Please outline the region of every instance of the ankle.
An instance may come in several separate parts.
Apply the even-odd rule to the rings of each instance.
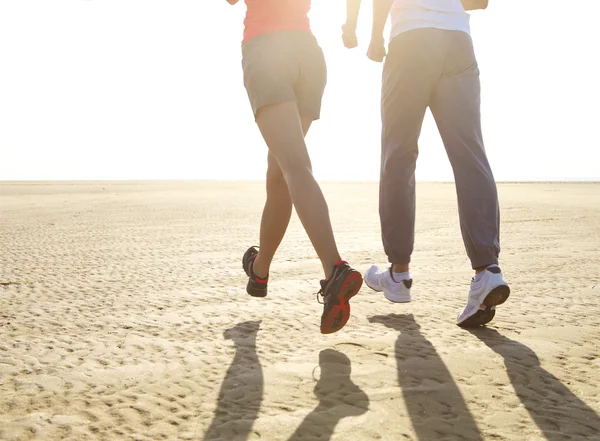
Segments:
[[[475,273],[476,275],[481,273],[487,269],[489,267],[496,264],[489,264],[487,265],[486,265],[475,268]]]
[[[336,259],[332,261],[327,264],[323,263],[323,268],[326,280],[328,280],[333,274],[333,272],[336,266],[342,262],[344,261],[338,256],[337,259]]]
[[[268,277],[269,271],[269,265],[263,265],[263,264],[260,260],[260,252],[256,257],[252,264],[252,271],[256,277],[257,277],[261,279],[265,279]]]
[[[393,264],[392,267],[392,271],[395,273],[405,273],[409,272],[409,264]]]

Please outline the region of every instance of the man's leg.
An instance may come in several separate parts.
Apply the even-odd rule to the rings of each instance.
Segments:
[[[418,141],[426,109],[428,105],[432,81],[431,59],[437,54],[429,52],[426,42],[427,30],[414,30],[400,35],[391,42],[383,73],[382,100],[382,141],[380,195],[380,217],[384,249],[390,261],[400,273],[407,271],[414,245],[415,208],[415,171],[418,152]]]
[[[267,197],[261,221],[260,234],[260,245],[259,252],[253,264],[253,270],[256,275],[261,278],[267,277],[272,260],[283,238],[288,227],[292,212],[292,202],[287,185],[280,166],[272,152],[268,153],[268,167],[266,183],[267,193]],[[301,118],[304,137],[306,135],[312,122],[312,118]]]
[[[497,265],[499,252],[499,219],[498,196],[495,182],[483,145],[480,116],[480,91],[479,72],[470,36],[461,32],[445,31],[448,51],[446,69],[433,96],[431,108],[437,124],[454,171],[458,199],[460,222],[464,243],[473,268],[477,273],[471,283],[467,304],[457,318],[457,324],[462,327],[474,327],[487,324],[494,318],[497,306],[505,302],[509,296],[511,290],[504,280],[501,270]]]
[[[276,158],[288,187],[290,196],[299,217],[322,263],[326,278],[330,276],[336,263],[341,260],[337,248],[332,230],[327,204],[319,186],[312,173],[312,167],[305,144],[302,123],[296,103],[291,101],[269,105],[260,109],[256,116],[256,121],[267,144],[272,154]]]
[[[392,302],[405,303],[411,300],[410,292],[412,284],[409,272],[409,265],[414,244],[415,210],[415,171],[418,152],[418,141],[425,113],[428,106],[432,86],[439,75],[440,67],[439,50],[432,40],[431,29],[420,29],[407,32],[396,37],[391,41],[383,72],[382,101],[382,141],[380,195],[380,218],[384,249],[392,266],[384,269],[374,266],[369,269],[365,275],[365,283],[374,290],[383,292],[385,297]]]
[[[482,135],[480,111],[480,87],[479,72],[471,39],[466,33],[446,31],[450,36],[447,70],[438,85],[433,97],[431,108],[442,138],[454,172],[459,207],[460,225],[465,246],[473,268],[479,271],[492,264],[497,264],[500,250],[499,243],[499,210],[496,184],[485,152]]]

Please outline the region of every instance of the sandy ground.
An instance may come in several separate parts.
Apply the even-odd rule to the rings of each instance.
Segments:
[[[600,440],[600,184],[504,184],[500,186],[503,225],[501,266],[514,291],[489,328],[475,332],[460,330],[453,321],[466,300],[471,273],[460,237],[454,188],[451,184],[419,184],[418,192],[417,244],[413,263],[414,303],[396,306],[364,287],[352,303],[353,315],[346,328],[333,336],[319,334],[320,306],[315,299],[321,267],[296,217],[272,268],[269,297],[262,300],[247,297],[240,259],[247,246],[257,243],[258,222],[264,198],[263,183],[146,183],[20,184],[0,183],[0,439],[5,440],[325,440],[524,440],[529,441]],[[325,184],[335,231],[344,258],[363,271],[372,263],[385,263],[380,240],[376,184]]]

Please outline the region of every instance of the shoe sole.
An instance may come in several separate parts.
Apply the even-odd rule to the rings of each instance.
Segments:
[[[405,296],[401,297],[391,298],[386,294],[385,290],[380,290],[373,287],[367,282],[366,277],[364,281],[364,282],[367,287],[376,292],[383,292],[386,299],[391,302],[396,303],[407,303],[411,302],[411,297],[409,296]]]
[[[391,302],[396,303],[407,303],[411,302],[411,297],[409,296],[405,296],[393,297],[388,296],[385,291],[383,291],[384,293],[385,298]]]
[[[367,287],[376,292],[382,292],[382,290],[377,289],[373,287],[368,283],[366,278],[364,278],[364,282]]]
[[[469,328],[482,326],[492,321],[495,316],[495,311],[494,307],[502,304],[506,302],[510,295],[510,289],[508,285],[500,285],[492,290],[484,299],[482,303],[485,307],[485,309],[480,309],[473,315],[457,325],[462,328]]]
[[[363,278],[363,280],[366,286],[372,290],[376,292],[384,292],[382,291],[384,290],[375,288],[368,283],[368,278],[371,272],[375,267],[371,267],[365,274]]]
[[[346,277],[341,286],[336,297],[336,302],[331,309],[323,322],[321,326],[321,334],[332,334],[342,329],[348,321],[350,316],[350,305],[348,301],[358,293],[363,283],[363,279],[361,275],[358,271],[352,270]]]
[[[262,290],[255,290],[249,285],[253,282],[250,280],[247,286],[246,290],[249,295],[256,298],[263,298],[267,296],[267,291],[266,289]]]

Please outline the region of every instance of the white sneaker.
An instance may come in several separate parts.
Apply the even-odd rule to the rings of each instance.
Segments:
[[[380,270],[377,266],[373,266],[364,274],[364,282],[372,289],[378,292],[383,292],[385,297],[391,302],[400,303],[406,303],[411,301],[410,291],[412,284],[412,279],[408,280],[404,280],[397,282],[392,278],[392,267]]]
[[[483,325],[488,323],[495,317],[495,307],[505,302],[508,298],[510,294],[510,289],[508,285],[504,280],[500,268],[496,265],[490,265],[483,273],[480,279],[476,283],[474,277],[472,280],[467,304],[462,312],[457,319],[457,325],[463,327],[474,327]]]

